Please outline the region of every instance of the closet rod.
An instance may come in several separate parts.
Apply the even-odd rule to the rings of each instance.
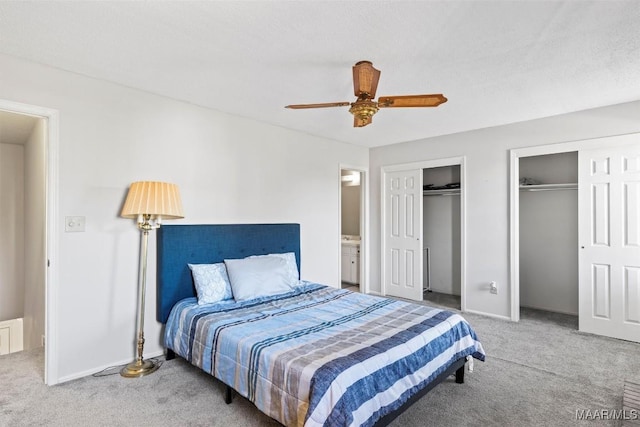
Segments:
[[[426,190],[428,191],[423,191],[423,196],[456,196],[460,195],[460,191],[442,190],[441,191],[435,190]]]
[[[571,184],[550,184],[530,185],[520,186],[520,191],[547,191],[570,190],[578,190],[578,184],[569,183]]]
[[[577,188],[549,188],[547,189],[523,189],[520,191],[527,192],[536,192],[555,191],[573,190],[577,190]]]

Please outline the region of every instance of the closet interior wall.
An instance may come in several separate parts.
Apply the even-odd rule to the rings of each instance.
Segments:
[[[8,144],[0,142],[0,236],[3,236],[0,240],[0,321],[24,318],[25,292],[25,245],[24,238],[25,234],[24,185],[24,146],[17,144]]]
[[[434,292],[460,296],[461,280],[461,218],[460,193],[459,188],[431,190],[429,186],[440,188],[460,183],[460,165],[447,166],[423,169],[423,184],[425,185],[423,193],[423,288],[429,288]]]
[[[578,314],[578,156],[577,152],[562,153],[519,158],[519,176],[521,185],[519,195],[519,204],[520,302],[521,306],[574,315]]]

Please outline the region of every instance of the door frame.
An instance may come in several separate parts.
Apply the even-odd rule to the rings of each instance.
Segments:
[[[59,163],[58,159],[59,153],[59,112],[53,109],[0,99],[0,109],[8,112],[38,117],[46,120],[45,165],[46,186],[45,197],[45,245],[47,264],[45,278],[45,332],[44,383],[48,385],[58,384],[58,351],[57,344],[58,340],[57,317],[58,309],[57,305],[58,295],[58,271],[56,263],[58,252],[58,236],[56,232],[56,225],[58,221],[58,173]]]
[[[519,246],[520,242],[519,229],[520,216],[519,207],[519,158],[526,157],[571,152],[589,149],[606,148],[606,146],[619,146],[637,144],[640,133],[633,133],[580,140],[520,148],[509,150],[510,163],[509,176],[509,202],[510,228],[509,233],[510,237],[509,260],[510,282],[510,320],[517,322],[520,318],[520,291],[519,274],[520,269],[519,256]]]
[[[359,288],[361,293],[369,293],[369,271],[368,267],[369,263],[369,198],[368,196],[369,178],[368,168],[364,167],[345,164],[340,163],[338,170],[338,222],[339,226],[338,243],[338,255],[337,259],[338,271],[338,284],[341,284],[342,275],[341,254],[342,248],[341,244],[342,216],[342,185],[341,174],[342,170],[348,170],[355,171],[360,173],[360,234],[361,239],[360,246],[359,275]]]
[[[385,281],[385,265],[384,258],[386,251],[386,246],[385,225],[387,220],[386,215],[386,205],[387,201],[385,196],[386,186],[386,174],[390,172],[396,172],[420,169],[420,170],[446,166],[460,166],[460,172],[460,275],[461,311],[466,312],[466,272],[467,268],[466,257],[466,250],[467,246],[466,231],[466,156],[459,156],[457,157],[452,157],[386,166],[381,167],[381,180],[380,184],[381,192],[381,203],[380,207],[381,217],[381,227],[380,231],[381,239],[380,265],[381,289],[381,295],[386,296]],[[420,196],[420,220],[423,221],[423,198]],[[423,277],[420,277],[420,283],[423,283]],[[423,239],[421,239],[421,251],[423,244]],[[422,276],[424,276],[424,267],[422,270]]]

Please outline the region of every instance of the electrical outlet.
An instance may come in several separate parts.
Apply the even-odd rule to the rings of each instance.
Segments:
[[[493,282],[490,282],[490,291],[492,294],[496,294],[498,293],[498,289],[497,284],[495,281],[491,281]]]

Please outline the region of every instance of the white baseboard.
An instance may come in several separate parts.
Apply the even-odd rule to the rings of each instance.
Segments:
[[[498,315],[491,313],[481,312],[483,311],[471,310],[467,309],[462,313],[468,313],[480,315],[493,318],[499,319],[501,320],[512,321],[511,317],[506,316]]]
[[[567,315],[576,316],[580,315],[576,312],[564,311],[538,307],[527,305],[522,305],[521,303],[520,307],[523,308],[528,308],[536,310],[545,311],[553,313],[563,314]]]

